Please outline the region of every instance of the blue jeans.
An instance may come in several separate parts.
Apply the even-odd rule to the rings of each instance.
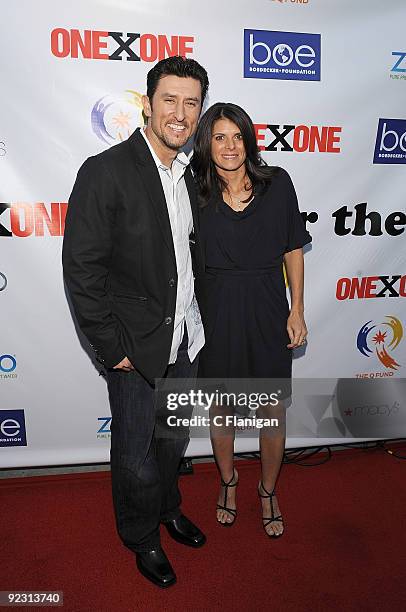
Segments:
[[[178,472],[180,463],[189,442],[188,430],[183,437],[156,437],[155,432],[156,422],[155,389],[136,370],[128,372],[117,370],[108,370],[107,379],[112,418],[111,427],[111,471],[113,500],[118,533],[125,546],[135,552],[150,551],[160,545],[159,523],[177,518],[180,514],[181,495],[178,486]],[[187,351],[187,333],[179,348],[176,363],[169,365],[164,378],[195,378],[197,373],[198,357],[191,365]]]

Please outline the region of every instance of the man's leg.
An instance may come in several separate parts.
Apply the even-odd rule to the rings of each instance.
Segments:
[[[165,522],[178,518],[181,514],[181,496],[178,485],[179,467],[189,442],[189,428],[182,428],[181,432],[179,428],[162,427],[163,432],[159,426],[156,441],[156,453],[161,482],[161,508],[160,521]],[[185,325],[185,333],[181,344],[179,348],[176,362],[168,367],[165,378],[174,380],[174,389],[176,389],[176,379],[192,379],[197,377],[198,357],[191,363],[187,352],[188,340]],[[190,417],[192,411],[188,406],[182,413],[181,417]],[[179,410],[174,412],[175,416],[180,416]]]
[[[107,373],[108,387],[112,418],[111,429],[111,471],[113,498],[118,532],[124,544],[134,552],[142,552],[151,550],[160,546],[159,528],[161,501],[160,476],[155,453],[155,443],[153,435],[155,425],[154,388],[136,371],[127,372],[114,370]]]
[[[189,441],[189,427],[179,427],[173,428],[165,426],[168,412],[159,405],[159,413],[155,430],[157,458],[161,481],[161,509],[160,520],[165,526],[170,536],[178,542],[196,548],[204,545],[206,538],[199,528],[181,513],[181,497],[178,485],[179,466]],[[187,341],[184,340],[179,350],[176,363],[168,367],[165,384],[166,388],[171,387],[170,392],[187,392],[190,384],[184,385],[179,383],[179,379],[191,379],[192,388],[197,374],[198,358],[191,365],[187,352]],[[191,406],[186,406],[176,411],[178,417],[185,418],[190,418],[192,411]]]

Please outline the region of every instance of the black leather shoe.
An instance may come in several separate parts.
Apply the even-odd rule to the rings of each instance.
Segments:
[[[176,583],[176,576],[170,563],[165,553],[161,547],[147,552],[136,552],[136,560],[137,566],[142,575],[156,585],[162,588],[166,588]]]
[[[180,515],[179,517],[173,520],[163,522],[168,531],[169,535],[178,542],[193,547],[200,547],[204,545],[206,541],[206,537],[199,528],[192,523],[186,516]]]

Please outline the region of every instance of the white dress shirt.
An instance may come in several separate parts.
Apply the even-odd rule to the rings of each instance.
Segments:
[[[157,167],[165,196],[170,223],[176,260],[178,282],[173,336],[169,360],[169,365],[176,361],[178,349],[183,337],[185,320],[188,334],[188,353],[191,363],[205,344],[204,332],[199,309],[194,293],[194,281],[189,240],[189,236],[193,229],[193,221],[190,201],[184,177],[185,170],[189,163],[189,158],[181,151],[173,161],[171,169],[162,163],[153,149],[143,129],[140,129],[142,134],[150,150]]]

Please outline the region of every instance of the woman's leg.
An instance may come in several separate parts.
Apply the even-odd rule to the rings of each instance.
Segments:
[[[213,406],[210,410],[210,431],[211,441],[216,462],[222,481],[231,485],[235,485],[238,481],[238,474],[234,467],[234,446],[235,430],[234,425],[225,425],[225,416],[233,414],[233,411],[223,406]],[[225,485],[221,485],[218,501],[218,506],[224,506],[236,511],[236,486],[230,486],[226,489]],[[223,509],[217,508],[217,520],[221,523],[233,523],[236,515]]]
[[[261,465],[262,485],[259,486],[259,493],[265,496],[273,491],[279,474],[284,452],[285,444],[285,409],[283,405],[278,402],[277,406],[266,406],[258,410],[258,418],[278,419],[279,427],[271,426],[262,428],[260,432],[260,445]],[[263,517],[272,517],[271,502],[273,505],[273,514],[275,517],[280,516],[280,512],[276,495],[271,498],[267,497],[261,497]],[[264,521],[265,527],[265,531],[270,535],[281,535],[284,529],[282,521],[274,521],[270,522]]]

